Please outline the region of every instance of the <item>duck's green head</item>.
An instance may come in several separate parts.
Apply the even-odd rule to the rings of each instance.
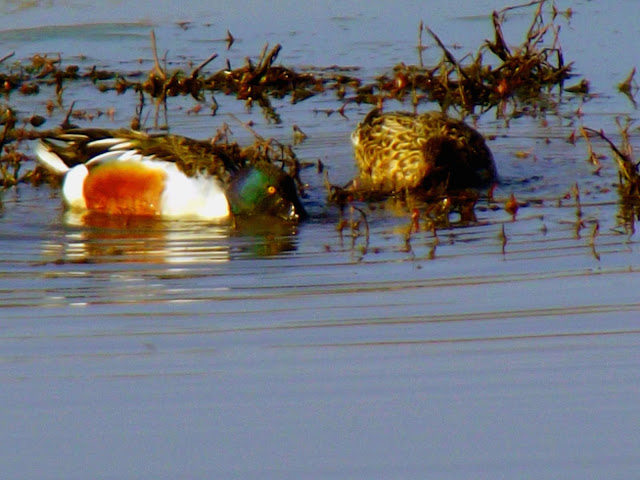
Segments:
[[[297,191],[293,178],[277,167],[268,163],[259,163],[241,170],[236,174],[228,186],[227,195],[231,212],[235,215],[261,215],[278,217],[290,221],[297,222],[306,218],[307,214],[298,197]]]

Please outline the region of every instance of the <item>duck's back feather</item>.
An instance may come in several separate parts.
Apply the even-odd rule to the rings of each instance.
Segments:
[[[146,158],[153,158],[173,163],[189,177],[199,173],[205,173],[218,178],[224,182],[229,181],[230,175],[247,165],[241,150],[237,144],[214,144],[177,135],[153,135],[142,132],[122,129],[115,130],[99,129],[72,129],[43,138],[42,142],[47,150],[59,157],[69,168],[82,163],[89,165],[113,158],[114,152],[130,152]]]

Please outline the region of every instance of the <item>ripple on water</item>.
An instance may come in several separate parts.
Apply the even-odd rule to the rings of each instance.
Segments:
[[[634,63],[635,4],[620,1],[615,6],[578,1],[560,36],[566,61],[576,61],[576,71],[590,79],[594,98],[565,95],[557,116],[549,104],[532,118],[513,118],[508,126],[491,112],[478,118],[478,129],[488,135],[502,177],[491,206],[481,201],[477,223],[430,231],[407,233],[411,214],[400,201],[358,205],[366,214],[370,231],[337,230],[339,211],[326,205],[323,175],[313,167],[303,171],[312,220],[295,228],[269,224],[239,225],[99,218],[79,222],[64,214],[57,191],[23,185],[0,194],[0,422],[11,447],[0,454],[4,475],[17,478],[82,478],[110,475],[116,478],[422,478],[425,473],[442,478],[564,478],[633,478],[639,468],[636,442],[640,377],[637,283],[639,266],[636,235],[618,201],[616,165],[608,157],[597,174],[586,160],[585,144],[566,141],[582,123],[615,135],[615,115],[637,116],[632,104],[614,89]],[[279,60],[285,65],[359,65],[351,74],[371,79],[401,61],[413,63],[419,18],[436,31],[459,59],[491,35],[489,11],[503,7],[492,2],[461,2],[446,10],[435,2],[388,2],[369,9],[356,2],[306,4],[245,2],[191,3],[188,20],[160,0],[147,12],[142,1],[120,9],[116,1],[60,8],[59,2],[10,2],[0,7],[13,26],[0,32],[6,50],[22,60],[36,53],[61,52],[63,63],[147,73],[153,64],[147,25],[154,25],[161,57],[169,45],[168,68],[197,65],[216,51],[221,55],[207,67],[216,72],[228,57],[234,68],[258,54],[265,41],[284,44]],[[348,103],[343,117],[332,91],[300,103],[271,99],[283,123],[230,97],[217,95],[218,115],[188,114],[196,102],[188,97],[170,98],[167,115],[172,131],[204,139],[226,121],[243,142],[253,137],[226,114],[233,113],[260,133],[290,144],[294,122],[309,136],[296,150],[300,159],[315,165],[321,160],[332,183],[343,185],[355,174],[348,134],[369,108]],[[63,91],[64,108],[47,119],[54,126],[71,103],[96,115],[93,126],[127,126],[139,101],[136,95],[97,94],[93,84]],[[44,114],[44,100],[56,95],[44,85],[38,97],[13,95],[7,100],[23,115]],[[531,18],[517,10],[504,27],[508,35],[528,27]],[[501,207],[512,192],[522,204],[514,221]],[[426,63],[440,57],[440,50],[430,45],[424,56]],[[223,42],[228,27],[237,40],[230,51]],[[113,106],[113,119],[96,114]],[[390,101],[389,108],[409,109],[408,105]]]

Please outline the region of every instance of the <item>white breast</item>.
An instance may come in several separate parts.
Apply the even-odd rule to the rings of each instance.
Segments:
[[[165,187],[162,197],[161,211],[163,216],[170,217],[193,217],[203,219],[220,219],[228,217],[230,213],[229,205],[221,182],[213,177],[201,175],[193,177],[187,177],[174,163],[151,161],[161,165],[167,174]]]

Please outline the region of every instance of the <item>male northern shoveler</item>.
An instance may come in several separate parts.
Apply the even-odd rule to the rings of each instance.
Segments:
[[[242,155],[241,150],[236,144],[213,144],[175,135],[154,135],[128,130],[74,129],[43,138],[35,148],[37,159],[49,170],[64,176],[62,194],[66,204],[72,209],[114,214],[211,219],[222,219],[234,215],[261,215],[278,217],[295,222],[305,217],[306,213],[298,197],[293,179],[281,169],[265,160],[250,164]]]
[[[375,108],[365,118],[351,135],[362,186],[386,192],[392,192],[422,188],[428,189],[436,185],[445,184],[452,189],[486,185],[492,182],[497,175],[493,157],[481,134],[461,121],[453,119],[440,112],[429,112],[417,115],[405,112],[382,113]]]

